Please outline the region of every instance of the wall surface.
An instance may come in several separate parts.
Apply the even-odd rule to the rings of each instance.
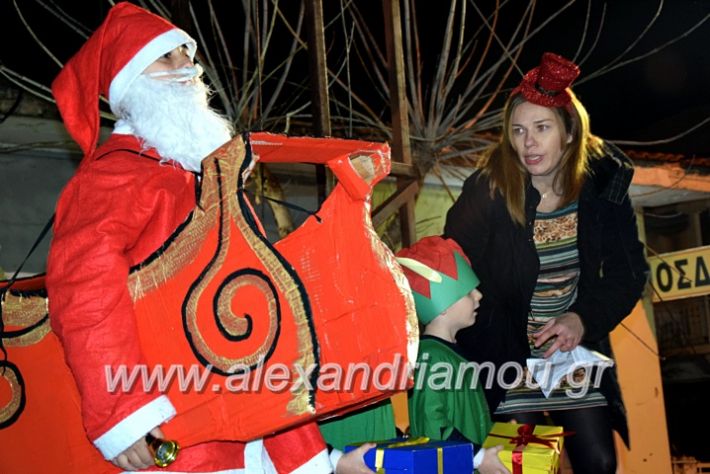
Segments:
[[[53,214],[57,198],[62,188],[73,174],[78,162],[65,153],[40,152],[34,151],[30,154],[25,152],[0,155],[0,266],[7,272],[14,271],[28,252],[43,228]],[[51,232],[43,240],[25,265],[22,271],[28,273],[44,273],[48,246],[51,236]]]
[[[629,451],[617,437],[616,443],[619,466],[617,474],[666,474],[672,471],[662,383],[656,338],[650,321],[653,319],[652,306],[646,297],[645,301],[639,302],[632,313],[612,332],[611,337],[622,393],[627,411],[631,444]]]
[[[650,287],[648,284],[645,293],[632,312],[611,334],[611,341],[617,365],[618,376],[627,413],[630,438],[629,450],[617,435],[616,442],[618,465],[617,474],[663,474],[672,472],[669,441],[659,353]],[[642,213],[636,212],[640,240],[646,242],[645,222]]]

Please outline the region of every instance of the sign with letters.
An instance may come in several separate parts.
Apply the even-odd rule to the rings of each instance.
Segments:
[[[652,298],[654,302],[674,300],[710,294],[710,246],[704,246],[680,251],[667,253],[648,258],[651,271],[652,284],[655,290]]]

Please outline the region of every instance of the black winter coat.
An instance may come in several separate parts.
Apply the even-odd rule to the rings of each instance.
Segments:
[[[526,226],[520,226],[510,219],[503,197],[498,192],[491,200],[488,179],[477,170],[465,181],[461,195],[448,212],[445,227],[445,236],[455,239],[463,248],[480,280],[483,296],[475,325],[458,333],[457,340],[470,360],[478,362],[491,361],[498,367],[510,360],[524,365],[530,354],[527,335],[527,322],[531,300],[539,272],[539,261],[533,238],[533,229],[539,194],[528,180],[526,191]],[[582,345],[613,357],[608,335],[631,311],[642,294],[648,272],[642,245],[639,241],[635,216],[628,194],[633,172],[633,164],[619,149],[610,144],[605,144],[605,156],[590,160],[590,171],[581,191],[578,206],[578,227],[577,242],[580,260],[580,275],[577,298],[569,310],[580,315],[585,328]],[[604,373],[600,390],[608,401],[614,428],[629,445],[625,411],[614,369],[608,369]],[[504,396],[504,390],[495,384],[486,393],[490,408],[493,412]]]

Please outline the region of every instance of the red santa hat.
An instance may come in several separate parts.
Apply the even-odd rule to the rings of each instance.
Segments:
[[[196,50],[196,42],[186,32],[177,28],[165,19],[127,2],[121,2],[112,7],[104,21],[81,48],[66,64],[52,84],[52,91],[68,132],[80,146],[86,158],[96,150],[99,134],[99,99],[101,94],[107,98],[114,113],[133,81],[151,64],[162,55],[181,45],[186,45],[192,59]]]

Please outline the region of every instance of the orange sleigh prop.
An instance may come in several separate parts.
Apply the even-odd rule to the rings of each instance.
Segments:
[[[179,414],[164,426],[165,435],[187,446],[214,439],[245,441],[381,399],[410,382],[411,367],[416,357],[417,326],[412,297],[398,264],[372,228],[369,215],[371,188],[389,172],[389,148],[384,144],[338,139],[295,138],[264,133],[251,133],[246,144],[239,136],[203,160],[203,174],[197,207],[163,247],[131,272],[128,283],[134,302],[145,358],[153,366],[211,369],[206,387],[170,384],[165,391]],[[49,327],[43,277],[18,281],[4,296],[2,340],[8,354],[0,369],[0,472],[13,472],[40,456],[44,466],[66,466],[69,459],[75,472],[116,472],[88,442],[81,426],[78,395],[59,343]],[[241,187],[256,158],[263,162],[296,162],[325,163],[340,181],[318,212],[286,238],[273,245],[267,241]],[[282,374],[280,389],[274,390],[265,381],[268,372]]]

